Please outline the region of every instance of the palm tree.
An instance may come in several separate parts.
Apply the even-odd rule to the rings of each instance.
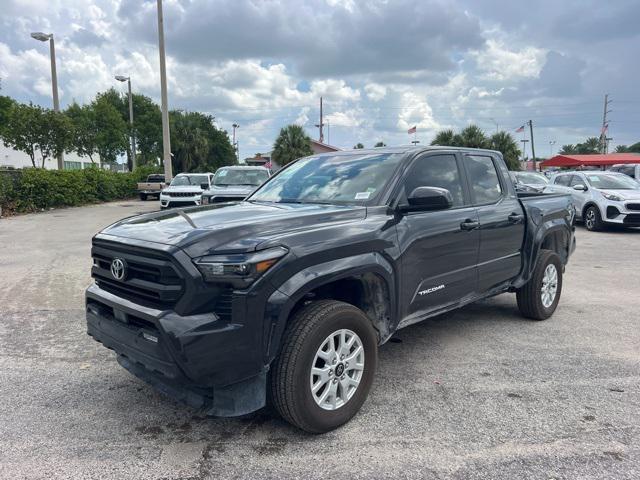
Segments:
[[[362,143],[358,142],[354,147],[354,149],[364,149],[364,145]]]
[[[582,143],[577,145],[579,154],[594,154],[599,153],[601,144],[599,139],[596,137],[589,137]]]
[[[559,154],[564,155],[568,155],[577,154],[578,150],[577,145],[569,144],[565,145],[563,145],[559,151]]]
[[[384,147],[387,145],[384,142],[380,141],[378,142],[374,145],[375,148],[380,147]]]
[[[283,166],[299,158],[313,154],[311,146],[311,140],[302,127],[298,125],[293,124],[282,128],[274,144],[272,155],[273,161]]]
[[[457,141],[459,140],[452,129],[446,129],[438,132],[435,137],[431,144],[431,145],[448,146],[458,146]]]
[[[460,132],[459,136],[462,143],[461,147],[462,146],[472,148],[486,148],[489,142],[484,132],[476,125],[471,124]]]
[[[500,131],[491,136],[489,140],[490,148],[501,152],[509,170],[520,170],[520,161],[519,163],[520,150],[516,141],[510,133],[504,131]]]

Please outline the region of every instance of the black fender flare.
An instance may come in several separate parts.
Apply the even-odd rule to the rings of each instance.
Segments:
[[[304,268],[286,281],[275,290],[268,299],[265,311],[264,349],[265,355],[265,364],[269,364],[279,352],[282,341],[282,337],[290,314],[297,303],[309,292],[323,285],[345,278],[370,273],[374,273],[384,281],[389,294],[389,310],[391,314],[390,323],[394,322],[397,316],[397,303],[396,274],[392,265],[384,256],[377,252],[370,252],[337,259]],[[389,325],[390,330],[396,327]]]

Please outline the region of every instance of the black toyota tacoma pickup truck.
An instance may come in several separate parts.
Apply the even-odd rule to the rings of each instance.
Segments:
[[[409,147],[327,153],[299,159],[283,168],[244,201],[146,214],[119,221],[94,237],[92,248],[94,283],[86,291],[86,313],[89,335],[116,352],[120,365],[167,394],[217,416],[238,416],[261,408],[270,400],[284,419],[309,432],[326,432],[346,422],[359,410],[368,395],[376,369],[378,349],[400,328],[487,297],[507,292],[516,293],[518,307],[525,317],[542,321],[552,315],[560,299],[563,270],[574,248],[574,211],[569,196],[536,194],[517,196],[501,155],[495,151],[438,147]]]

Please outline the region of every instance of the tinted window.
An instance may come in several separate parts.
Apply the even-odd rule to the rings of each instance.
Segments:
[[[494,203],[502,196],[502,190],[497,171],[491,157],[483,156],[465,156],[465,163],[469,176],[469,180],[476,204]]]
[[[461,178],[457,165],[456,159],[454,155],[437,155],[433,156],[429,156],[418,159],[412,166],[405,180],[405,192],[408,196],[416,187],[437,187],[446,189],[451,193],[453,200],[453,206],[461,206],[464,204],[463,193]]]
[[[569,184],[571,180],[572,175],[558,175],[554,180],[554,184],[564,186],[569,186]]]

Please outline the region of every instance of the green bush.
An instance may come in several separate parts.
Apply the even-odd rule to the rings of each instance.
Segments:
[[[68,170],[62,171],[38,169],[25,169],[10,175],[5,172],[0,172],[0,204],[5,212],[29,212],[43,209],[82,205],[86,204],[132,198],[137,194],[136,187],[137,182],[142,180],[152,173],[158,173],[158,167],[142,167],[131,173],[118,173],[95,168],[89,168],[82,170]]]

